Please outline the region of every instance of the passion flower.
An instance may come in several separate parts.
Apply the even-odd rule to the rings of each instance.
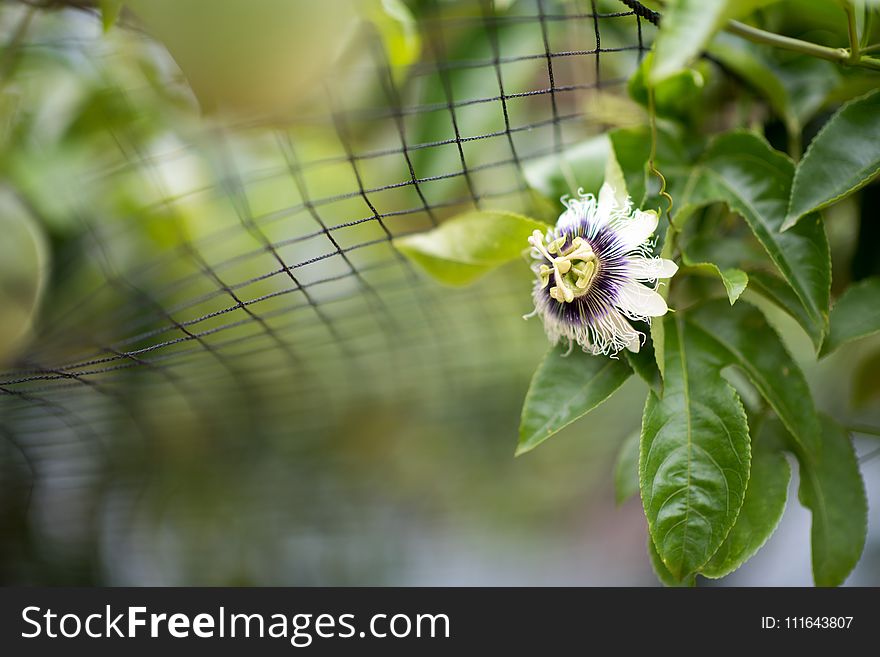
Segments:
[[[645,337],[629,321],[651,322],[651,318],[664,315],[668,309],[665,300],[656,290],[660,280],[672,277],[679,267],[670,260],[651,256],[654,242],[653,235],[658,223],[658,213],[633,208],[630,198],[619,199],[613,187],[606,183],[602,186],[597,200],[592,194],[579,193],[577,198],[564,198],[565,210],[560,216],[555,227],[543,234],[537,230],[529,238],[536,277],[533,293],[536,314],[542,318],[548,338],[555,344],[566,339],[571,347],[576,341],[587,353],[613,355],[625,348],[637,353]]]

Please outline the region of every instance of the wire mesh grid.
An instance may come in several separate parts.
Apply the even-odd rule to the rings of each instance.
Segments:
[[[168,427],[210,435],[233,431],[255,436],[273,427],[306,440],[357,399],[393,398],[395,404],[417,399],[423,412],[448,418],[456,413],[455,399],[475,394],[515,371],[518,391],[545,347],[540,327],[519,318],[530,310],[527,267],[507,269],[468,289],[449,290],[425,281],[392,246],[392,238],[425,230],[469,208],[533,212],[537,198],[527,179],[530,167],[553,158],[604,127],[593,107],[600,95],[618,92],[650,41],[650,14],[636,2],[522,0],[502,12],[489,0],[450,7],[437,0],[419,18],[423,55],[402,75],[390,64],[374,32],[363,30],[356,73],[329,73],[297,114],[282,124],[201,117],[192,107],[174,66],[146,36],[129,32],[126,47],[146,49],[164,61],[165,87],[139,79],[110,79],[101,62],[126,54],[92,28],[93,38],[48,30],[22,46],[25,51],[54,53],[88,67],[119,118],[107,116],[100,154],[89,156],[87,168],[68,170],[52,192],[76,234],[76,249],[56,254],[50,290],[33,340],[11,369],[0,373],[0,430],[7,437],[4,482],[53,478],[61,488],[88,486],[100,464]],[[83,200],[82,189],[98,196],[128,189],[141,202],[126,215]],[[159,93],[185,98],[164,108],[165,130],[149,131],[136,119]],[[34,21],[58,21],[58,15],[36,15]]]
[[[307,161],[297,153],[297,128],[268,130],[263,127],[218,128],[209,135],[217,178],[206,186],[175,194],[166,187],[159,165],[191,156],[191,145],[151,154],[127,134],[112,134],[124,159],[123,170],[98,171],[97,177],[132,174],[157,193],[156,210],[175,218],[176,206],[197,195],[221,194],[238,219],[194,242],[184,238],[183,244],[122,274],[113,271],[111,236],[82,216],[107,279],[87,299],[73,299],[68,313],[60,314],[42,333],[21,367],[3,375],[2,387],[8,395],[54,389],[27,385],[58,380],[70,388],[88,384],[86,380],[126,369],[157,367],[171,347],[192,342],[198,351],[220,354],[206,338],[243,324],[256,324],[258,334],[295,360],[294,343],[309,345],[299,337],[288,344],[270,321],[280,316],[293,321],[296,308],[307,309],[342,350],[346,342],[340,328],[324,307],[336,299],[317,289],[352,277],[358,285],[347,289],[383,307],[370,274],[387,269],[407,271],[401,278],[413,283],[415,276],[390,246],[391,238],[435,226],[439,217],[470,207],[529,207],[528,186],[523,176],[523,164],[561,150],[584,135],[584,95],[575,94],[620,85],[622,78],[603,79],[599,56],[643,49],[641,20],[631,12],[548,13],[543,0],[532,3],[533,14],[496,16],[486,4],[478,17],[438,18],[424,26],[432,60],[413,66],[412,78],[437,78],[445,100],[438,102],[404,102],[387,62],[379,61],[373,70],[386,94],[384,107],[348,108],[328,90],[328,113],[305,120],[313,128],[334,130],[341,154]],[[127,304],[100,315],[109,331],[91,353],[71,324],[116,289],[140,295],[141,301],[134,310]],[[283,165],[260,171],[245,171],[227,146],[237,140],[273,139]],[[459,60],[444,50],[445,32],[460,29],[482,31],[492,56],[481,60]],[[290,186],[300,202],[258,213],[248,201],[248,189],[277,179]],[[503,55],[505,30],[540,29],[544,53]],[[592,47],[570,50],[553,48],[554,26],[588,23]],[[602,47],[600,25],[634,18],[634,45]],[[456,149],[452,171],[425,174],[417,171],[420,153],[433,153],[447,147]],[[442,139],[417,142],[421,126],[411,127],[406,121],[429,114],[447,114],[449,123],[434,130],[453,133]],[[498,107],[502,128],[480,132],[482,124],[469,125],[464,109],[487,104]],[[388,132],[391,125],[399,144],[359,152],[354,134]],[[453,88],[452,73],[475,70],[479,77],[465,82],[489,93],[481,98],[459,98]],[[511,89],[509,67],[523,62],[544,75],[518,74],[528,84],[547,81],[543,88]],[[309,189],[308,176],[332,168],[335,194],[316,194]],[[223,258],[223,245],[246,230],[254,247]],[[163,281],[163,262],[188,259],[192,273]],[[262,259],[264,273],[241,280],[235,276],[237,266]],[[86,355],[50,365],[40,362],[64,347],[65,354],[78,347]],[[277,289],[260,296],[245,293],[262,281],[286,278]],[[226,316],[228,321],[205,330],[208,320]],[[291,306],[271,307],[278,297],[289,297]],[[524,109],[513,105],[531,100],[542,102]],[[482,173],[501,171],[481,185]],[[318,269],[322,263],[332,263],[332,276],[321,275],[331,268]],[[503,141],[507,149],[494,148],[488,141]],[[120,89],[121,102],[135,103]],[[210,291],[198,291],[205,278]],[[204,313],[212,303],[222,306]],[[372,49],[378,60],[382,50]]]

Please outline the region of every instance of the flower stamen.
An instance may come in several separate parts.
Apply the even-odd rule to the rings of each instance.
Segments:
[[[549,290],[550,297],[562,303],[570,303],[587,292],[598,268],[596,256],[588,242],[579,236],[574,238],[568,248],[564,249],[566,238],[562,236],[545,242],[545,236],[536,230],[529,239],[530,244],[545,258],[551,263],[552,268],[544,264],[540,265],[538,272],[541,288],[545,287],[549,284],[551,271],[557,284]],[[558,252],[558,256],[550,255]]]
[[[630,199],[620,201],[613,187],[604,184],[598,198],[579,191],[578,198],[563,198],[566,209],[560,216],[556,226],[545,233],[535,230],[529,238],[536,277],[533,293],[536,311],[542,319],[549,339],[554,343],[567,339],[570,347],[575,341],[588,353],[613,355],[624,349],[638,351],[645,336],[629,322],[650,320],[667,312],[666,302],[656,291],[660,279],[672,277],[678,268],[673,261],[651,256],[654,242],[652,236],[657,224],[657,213],[633,209]]]

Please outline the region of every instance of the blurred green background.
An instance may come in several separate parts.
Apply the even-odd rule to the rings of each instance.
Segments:
[[[555,205],[538,194],[543,173],[564,149],[613,126],[644,119],[625,86],[655,29],[617,1],[296,0],[129,0],[111,25],[118,2],[59,2],[45,8],[18,1],[0,4],[0,539],[0,580],[5,584],[216,585],[375,585],[656,584],[645,551],[646,533],[639,500],[614,504],[614,462],[621,443],[638,428],[646,389],[634,379],[614,399],[534,453],[513,459],[519,411],[531,372],[547,348],[540,322],[521,320],[531,309],[528,267],[514,264],[467,289],[438,288],[413,271],[390,246],[390,237],[420,231],[467,208],[502,208],[552,219]],[[853,372],[855,363],[880,348],[876,339],[850,345],[817,366],[801,329],[780,315],[775,321],[809,376],[820,409],[864,421],[878,421],[877,368]],[[810,584],[809,515],[791,503],[767,549],[723,584]],[[868,547],[849,583],[880,585],[879,458],[863,467],[872,511]],[[845,205],[828,220],[837,269],[849,271],[858,252],[859,216]],[[850,386],[861,376],[861,407],[849,408]]]

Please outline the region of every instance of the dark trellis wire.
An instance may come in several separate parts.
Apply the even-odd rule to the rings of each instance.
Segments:
[[[220,184],[193,190],[187,194],[222,194],[231,204],[240,221],[194,243],[186,240],[166,254],[121,273],[104,266],[105,284],[46,329],[18,369],[0,375],[0,394],[57,413],[65,411],[44,395],[79,387],[100,391],[111,383],[91,380],[136,368],[156,373],[187,398],[192,396],[192,382],[170,367],[177,359],[209,352],[233,378],[243,376],[241,368],[221,350],[261,335],[296,368],[302,364],[300,341],[277,327],[277,320],[308,307],[330,338],[356,364],[338,320],[323,311],[335,298],[318,295],[320,287],[353,279],[357,288],[335,299],[366,295],[369,311],[385,334],[404,337],[383,308],[381,294],[367,276],[378,271],[410,267],[389,244],[393,238],[438,223],[438,214],[468,204],[480,208],[484,201],[519,194],[524,203],[528,186],[522,171],[526,162],[564,150],[573,140],[566,141],[562,126],[585,118],[582,104],[573,111],[564,110],[564,96],[620,85],[623,79],[601,79],[600,54],[643,52],[642,18],[656,24],[657,15],[637,3],[624,1],[631,11],[600,13],[592,0],[589,11],[553,12],[549,0],[536,0],[534,15],[496,15],[490,1],[481,1],[477,17],[428,16],[424,21],[424,41],[434,60],[413,65],[411,77],[438,76],[445,101],[406,105],[385,60],[375,67],[387,102],[382,107],[351,110],[336,103],[329,115],[304,120],[303,125],[330,121],[344,154],[302,161],[290,131],[278,131],[277,142],[284,164],[280,169],[260,172],[238,171],[232,157],[221,156]],[[65,337],[66,322],[85,312],[91,302],[113,293],[138,300],[134,312],[126,307],[105,311],[107,325],[113,328],[111,337],[99,340],[81,358],[47,361],[40,347],[83,347],[78,336]],[[156,168],[172,158],[188,155],[187,148],[158,155],[143,152],[133,135],[115,134],[126,164],[94,174],[98,177],[134,172],[145,173],[160,198],[156,207],[175,215],[175,204],[186,199],[164,190]],[[246,185],[280,176],[290,180],[301,200],[299,204],[258,216],[248,203]],[[492,56],[479,60],[450,59],[444,31],[461,26],[480,26]],[[357,188],[317,197],[309,192],[306,174],[312,170],[347,163]],[[540,30],[543,53],[504,55],[500,38],[501,28],[533,24]],[[592,47],[555,50],[550,25],[584,20],[592,25],[595,41]],[[438,111],[448,112],[452,135],[441,139],[413,142],[405,120]],[[363,123],[391,120],[399,145],[361,151],[351,133]],[[452,74],[491,68],[497,86],[483,97],[456,98]],[[505,84],[505,66],[544,61],[546,86],[511,91]],[[454,145],[460,169],[420,176],[412,154]],[[403,157],[408,178],[369,186],[360,167],[385,157]],[[504,128],[471,134],[461,111],[485,104],[498,104]],[[637,43],[603,48],[600,27],[605,21],[634,18]],[[303,234],[274,240],[265,232],[270,225],[302,213],[310,216],[318,229]],[[204,255],[203,248],[239,236],[244,230],[258,246],[214,262]],[[555,62],[585,59],[594,61],[594,80],[560,84]],[[505,140],[510,156],[472,164],[464,146],[498,138]],[[544,97],[549,117],[515,125],[509,104]],[[269,254],[276,266],[261,274],[229,281],[223,272],[242,263]],[[500,190],[479,190],[476,175],[509,166],[515,171],[515,183]],[[411,188],[419,201],[414,206],[382,211],[375,199],[379,193]],[[369,213],[340,221],[328,220],[323,210],[354,199],[362,200]],[[461,179],[466,195],[430,201],[426,191],[432,184]],[[329,249],[313,248],[314,256],[291,263],[280,253],[282,248],[322,239]],[[312,265],[339,260],[345,269],[304,283],[297,272]],[[175,280],[157,283],[163,264],[188,259],[195,271]],[[381,228],[379,236],[344,246],[339,236],[359,226],[372,224]],[[516,139],[543,128],[552,130],[549,146],[523,149]],[[280,277],[290,280],[288,286],[255,296],[242,294],[249,285]],[[411,290],[410,301],[428,326],[444,322],[429,304],[419,303],[419,291]],[[367,265],[354,263],[353,254],[384,247],[380,262]],[[411,229],[392,230],[387,221],[409,216],[427,218],[428,225],[413,223]],[[257,332],[220,341],[216,335],[252,324]],[[97,250],[106,249],[106,235],[90,226],[88,233]],[[261,304],[285,296],[298,297],[284,307],[259,310]],[[224,296],[229,304],[204,312],[182,316]],[[194,289],[188,299],[171,303],[162,299]],[[206,279],[214,289],[194,292]],[[27,47],[64,47],[64,44],[39,43]],[[229,314],[229,322],[205,325]],[[409,283],[415,279],[410,271],[403,279]],[[105,393],[115,398],[123,394],[113,390]],[[233,129],[259,129],[243,125]]]

